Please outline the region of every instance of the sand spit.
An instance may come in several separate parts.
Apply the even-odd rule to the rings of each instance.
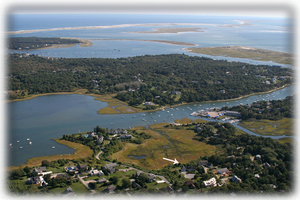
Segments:
[[[67,30],[86,29],[96,29],[115,28],[122,28],[126,27],[143,26],[168,26],[187,25],[206,25],[208,24],[188,23],[151,23],[149,24],[125,24],[106,26],[93,26],[75,27],[68,27],[60,28],[44,29],[28,30],[10,31],[5,33],[8,34],[20,34],[38,32],[48,31]]]

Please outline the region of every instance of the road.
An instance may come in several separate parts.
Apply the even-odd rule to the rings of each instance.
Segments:
[[[78,177],[81,182],[93,193],[91,194],[95,194],[97,192],[95,190],[91,189],[88,185],[88,183],[91,181],[84,181],[82,177],[81,178],[79,174],[78,173]]]
[[[99,160],[100,160],[99,157],[99,155],[103,153],[103,151],[101,151],[94,157]]]

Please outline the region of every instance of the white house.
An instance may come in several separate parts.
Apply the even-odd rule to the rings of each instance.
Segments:
[[[204,186],[207,187],[214,186],[214,188],[217,184],[216,180],[214,177],[206,181],[203,181]]]

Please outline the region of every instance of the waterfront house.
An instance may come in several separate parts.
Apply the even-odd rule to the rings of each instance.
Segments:
[[[93,170],[91,170],[89,174],[91,176],[99,175],[100,176],[105,174],[101,171],[103,170],[99,170],[95,169]]]
[[[98,143],[102,144],[104,139],[103,135],[102,137],[101,135],[97,140]]]
[[[35,174],[39,174],[43,172],[44,172],[48,171],[46,170],[46,166],[42,166],[42,167],[33,168],[33,172],[31,173]]]
[[[132,135],[128,134],[122,134],[120,137],[120,139],[131,139],[132,137]]]

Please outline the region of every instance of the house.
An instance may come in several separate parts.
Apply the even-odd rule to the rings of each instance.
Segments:
[[[153,182],[156,176],[155,175],[150,173],[151,174],[147,174],[149,175],[148,182]]]
[[[120,139],[131,139],[132,137],[132,135],[128,134],[122,134],[120,137]]]
[[[224,115],[236,117],[240,117],[241,116],[240,112],[234,111],[225,111]]]
[[[104,167],[109,173],[113,173],[117,170],[115,168],[117,165],[117,163],[111,163],[104,166]]]
[[[266,162],[262,165],[265,166],[267,168],[271,167],[272,166],[268,163]]]
[[[151,102],[145,102],[144,105],[147,106],[155,106],[155,103]]]
[[[191,189],[192,189],[196,188],[194,184],[193,185],[193,181],[187,181],[183,184],[186,185]]]
[[[195,170],[195,166],[185,166],[187,167],[183,166],[182,165],[181,172],[186,172],[186,171],[190,172],[194,172]]]
[[[260,159],[261,159],[261,155],[257,154],[255,157],[255,160]]]
[[[229,170],[226,168],[222,168],[218,170],[218,174],[224,174],[228,172]]]
[[[93,170],[91,170],[89,174],[91,176],[99,175],[100,176],[105,174],[101,171],[103,170],[99,170],[95,169]]]
[[[235,175],[233,175],[231,179],[231,181],[241,183],[243,181]]]
[[[132,183],[132,187],[135,188],[141,188],[141,186],[137,183],[135,181],[133,182]]]
[[[81,170],[87,170],[87,165],[78,164],[77,167],[78,171],[79,170],[83,169]]]
[[[123,130],[119,128],[118,129],[114,129],[110,131],[108,131],[108,135],[109,134],[113,135],[118,134],[123,132]]]
[[[66,188],[65,191],[61,194],[66,194],[62,196],[67,196],[65,195],[70,196],[71,196],[75,194],[72,188],[70,187]]]
[[[107,182],[107,179],[103,178],[100,179],[96,182],[98,183],[102,183]]]
[[[103,135],[102,137],[101,135],[97,140],[98,143],[102,144],[104,139]]]
[[[259,174],[255,174],[254,177],[256,178],[260,178]]]
[[[43,172],[46,172],[47,171],[45,166],[40,167],[34,168],[32,173],[35,174],[39,174]]]
[[[206,181],[203,181],[203,183],[205,187],[209,187],[214,186],[214,188],[217,184],[216,180],[214,177]]]
[[[34,176],[36,177],[32,177],[28,179],[28,183],[31,184],[35,184],[33,185],[39,184],[44,187],[48,185],[48,183],[46,183],[42,176]]]
[[[213,164],[208,162],[207,160],[202,160],[204,161],[198,161],[197,165],[198,163],[198,166],[203,166],[209,168],[213,167]]]
[[[270,84],[270,81],[265,81],[265,84]]]
[[[178,91],[177,91],[172,91],[171,94],[173,94],[178,95],[182,93]]]
[[[149,173],[148,175],[148,179],[147,182],[149,182],[149,183],[154,181],[154,180],[156,176],[153,174]],[[141,174],[144,172],[138,172],[140,171],[136,172],[136,177],[137,179],[140,175]]]
[[[117,187],[113,185],[109,185],[104,191],[107,193],[112,193],[116,188]]]
[[[220,90],[220,94],[221,93],[225,94],[226,91],[224,90]]]
[[[96,137],[98,140],[98,136],[95,132],[91,132],[88,136],[88,138],[92,137]]]

